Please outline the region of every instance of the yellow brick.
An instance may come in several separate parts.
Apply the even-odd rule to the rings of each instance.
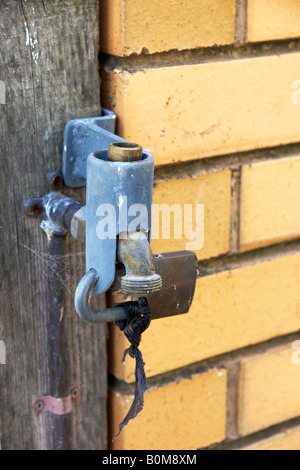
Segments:
[[[118,0],[100,0],[100,45],[102,52],[106,52],[115,55],[122,55],[120,52],[121,44],[123,41],[124,33],[123,26],[121,5]]]
[[[300,320],[300,254],[294,254],[201,278],[197,282],[195,296],[191,309],[188,314],[153,321],[149,328],[143,335],[141,347],[146,365],[147,376],[152,376],[197,362],[201,360],[299,330]],[[112,327],[110,334],[110,370],[115,376],[128,382],[134,382],[134,361],[128,358],[125,366],[121,362],[124,348],[129,346],[123,335],[116,327]]]
[[[212,0],[190,0],[186,2],[177,0],[122,0],[101,0],[100,5],[101,31],[101,51],[120,56],[126,56],[131,54],[144,52],[153,53],[176,49],[180,50],[217,45],[229,44],[234,42],[235,19],[235,0],[230,0],[219,2]]]
[[[196,232],[196,204],[204,204],[204,247],[201,246],[202,236],[202,229],[198,230],[199,235],[198,246],[193,240],[189,240],[184,236],[185,232],[184,225],[184,217],[180,217],[178,220],[171,216],[171,227],[170,231],[171,239],[163,239],[162,231],[160,230],[159,239],[152,239],[152,247],[153,253],[187,250],[191,250],[195,252],[199,260],[223,254],[229,251],[230,228],[231,186],[231,173],[228,169],[224,171],[218,172],[198,176],[194,178],[185,178],[177,180],[171,180],[163,182],[158,182],[155,186],[153,203],[157,205],[167,204],[171,207],[175,204],[180,207],[184,216],[184,205],[190,204],[192,208],[192,218],[190,225],[193,231]],[[178,234],[174,232],[174,225],[175,221],[179,229]],[[180,232],[184,235],[183,239],[175,239],[174,235],[180,237]],[[164,236],[168,236],[168,232]]]
[[[248,32],[247,37],[250,42],[270,40],[276,40],[296,37],[300,37],[300,3],[296,0],[248,0]]]
[[[244,435],[266,428],[275,424],[283,422],[300,415],[300,396],[299,392],[300,374],[300,366],[293,361],[293,355],[296,350],[292,348],[292,344],[271,351],[259,356],[243,360],[241,366],[240,386],[239,395],[239,432]]]
[[[291,450],[300,450],[300,427],[296,427],[277,434],[273,436],[251,445],[246,447],[240,450],[268,451]]]
[[[300,233],[300,157],[255,164],[251,166],[243,167],[242,174],[241,199],[241,232],[240,238],[242,250],[251,249],[288,240],[299,237]]]
[[[292,96],[295,91],[291,86],[299,77],[299,69],[300,53],[289,53],[279,56],[274,56],[172,67],[145,69],[130,73],[119,69],[103,72],[102,83],[102,101],[105,106],[115,111],[118,117],[118,132],[125,138],[152,150],[156,165],[272,146],[299,141],[300,129],[300,105],[293,104]]]
[[[225,369],[215,369],[202,375],[195,375],[191,379],[187,379],[145,392],[145,406],[140,414],[124,428],[119,438],[113,442],[113,449],[136,450],[192,450],[222,441],[225,437],[226,415],[226,399],[227,375]],[[109,422],[112,429],[111,435],[115,435],[118,431],[118,425],[124,418],[133,400],[133,396],[125,396],[115,392],[111,392],[110,401]]]

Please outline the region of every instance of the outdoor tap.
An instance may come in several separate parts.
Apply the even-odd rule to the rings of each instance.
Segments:
[[[130,143],[115,134],[116,115],[110,111],[103,109],[102,116],[90,118],[76,119],[67,123],[65,127],[63,148],[62,171],[50,173],[47,178],[46,194],[42,197],[32,198],[25,202],[24,208],[26,215],[40,217],[42,229],[46,232],[50,244],[57,237],[61,240],[69,233],[75,238],[86,243],[86,273],[78,285],[75,294],[75,305],[78,315],[84,320],[92,323],[116,321],[128,319],[128,312],[140,308],[140,303],[146,296],[151,308],[152,318],[159,318],[187,313],[190,308],[194,294],[197,272],[197,260],[195,254],[188,251],[152,254],[151,249],[151,223],[154,173],[154,161],[150,152],[142,149],[140,145]],[[91,307],[92,295],[99,296],[109,291],[110,300],[118,306],[95,311]],[[86,186],[86,206],[64,194],[64,186],[72,188]]]
[[[147,297],[153,292],[160,290],[162,283],[162,277],[155,272],[150,244],[151,240],[151,212],[152,206],[154,163],[152,155],[138,145],[125,142],[116,142],[109,145],[108,150],[91,153],[87,160],[87,191],[86,214],[86,251],[87,273],[78,286],[75,296],[75,306],[79,316],[87,321],[97,322],[106,321],[107,312],[92,312],[88,306],[91,295],[101,295],[108,291],[115,280],[116,274],[116,261],[125,265],[126,274],[121,280],[121,289],[124,294],[135,299],[139,297]]]
[[[162,279],[160,275],[155,272],[153,257],[149,241],[148,242],[147,234],[143,231],[137,232],[121,233],[119,237],[118,243],[117,260],[124,265],[127,274],[121,278],[121,289],[123,293],[135,297],[139,295],[145,297],[149,296],[152,292],[158,291],[162,285]]]

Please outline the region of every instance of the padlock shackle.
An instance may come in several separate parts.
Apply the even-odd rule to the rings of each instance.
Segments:
[[[75,307],[78,314],[80,318],[86,322],[91,323],[102,323],[113,322],[126,319],[127,317],[128,311],[125,306],[121,306],[99,310],[93,311],[90,307],[90,300],[93,293],[93,289],[99,278],[98,272],[94,269],[92,269],[87,272],[78,285],[76,290],[75,297]]]

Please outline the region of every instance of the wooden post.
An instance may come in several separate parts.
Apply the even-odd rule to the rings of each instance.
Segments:
[[[1,261],[0,338],[6,345],[6,365],[0,364],[0,436],[2,449],[53,449],[65,447],[75,449],[106,449],[106,407],[107,385],[106,338],[105,327],[85,324],[75,316],[73,297],[76,286],[85,271],[84,246],[67,236],[65,250],[60,255],[60,261],[64,261],[68,275],[63,280],[56,276],[54,286],[59,281],[66,290],[66,306],[62,312],[67,345],[60,353],[68,364],[64,387],[59,387],[62,392],[75,384],[80,386],[80,396],[68,418],[66,440],[58,442],[56,425],[51,414],[43,413],[35,417],[32,407],[35,398],[55,392],[52,381],[50,354],[56,354],[49,347],[49,335],[51,331],[49,320],[58,321],[52,316],[53,288],[50,276],[56,261],[48,250],[47,237],[39,226],[39,220],[27,217],[23,211],[23,204],[26,199],[45,195],[47,173],[61,169],[64,124],[71,119],[100,115],[100,87],[98,74],[99,0],[0,0],[0,150],[1,165],[0,178],[0,247]],[[68,190],[69,194],[83,202],[84,191]]]

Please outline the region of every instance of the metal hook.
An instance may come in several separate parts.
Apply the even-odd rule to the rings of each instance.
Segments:
[[[75,307],[78,314],[81,319],[89,323],[102,323],[113,322],[126,319],[128,314],[128,309],[124,306],[109,308],[96,311],[92,311],[89,304],[91,297],[93,293],[93,289],[99,278],[98,272],[94,269],[92,269],[87,272],[78,285],[76,290],[75,297]]]

